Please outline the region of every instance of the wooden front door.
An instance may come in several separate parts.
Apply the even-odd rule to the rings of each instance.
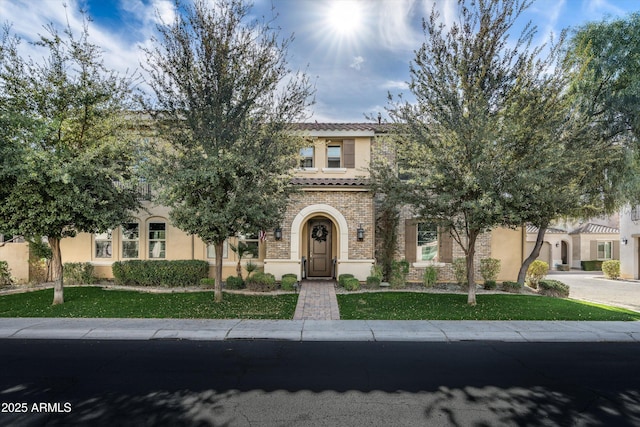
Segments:
[[[331,221],[324,219],[318,219],[309,221],[309,267],[308,276],[313,277],[330,277],[332,273],[332,261],[331,257],[332,239],[332,225]]]

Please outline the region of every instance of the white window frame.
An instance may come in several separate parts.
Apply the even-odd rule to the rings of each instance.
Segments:
[[[338,170],[343,169],[343,144],[338,142],[331,142],[327,144],[327,148],[326,153],[327,157],[326,159],[327,169],[332,169],[330,170],[336,169]],[[334,159],[337,157],[330,157],[329,152],[331,148],[339,148],[339,162],[338,166],[331,166],[330,159]]]
[[[416,224],[416,258],[417,262],[426,262],[431,261],[436,263],[439,259],[439,241],[438,228],[435,224],[427,222],[420,222]],[[435,255],[431,258],[425,259],[424,249],[430,247],[435,248]],[[427,241],[430,232],[435,232],[435,240]],[[421,231],[421,227],[425,228]]]
[[[242,234],[238,236],[239,243],[243,242],[249,246],[255,245],[257,254],[256,258],[250,253],[244,255],[243,259],[256,259],[259,258],[259,237],[258,232],[254,234]],[[255,238],[253,237],[255,234]]]
[[[596,256],[597,260],[609,260],[613,259],[613,242],[611,241],[597,241]],[[608,245],[609,253],[609,257],[605,256],[607,255],[607,247]],[[601,244],[602,246],[602,257],[600,256],[601,250]]]
[[[209,244],[206,248],[206,255],[208,259],[215,259],[215,245],[213,244]],[[227,260],[228,256],[228,240],[223,241],[223,254],[222,258]]]
[[[300,154],[301,158],[300,163],[300,169],[305,170],[311,170],[315,169],[315,147],[311,146],[305,147],[300,149]],[[310,166],[305,165],[309,159],[310,161]]]
[[[94,257],[97,259],[108,259],[112,258],[113,254],[113,230],[109,229],[103,233],[98,233],[94,234]],[[98,250],[99,243],[106,243],[106,246],[102,250]]]
[[[148,223],[148,227],[147,239],[148,245],[148,255],[149,259],[166,259],[166,245],[167,223],[163,221],[156,221]],[[153,225],[164,225],[162,230],[152,230]],[[156,235],[151,233],[163,233],[158,235],[163,237],[156,237]]]
[[[122,259],[139,259],[140,255],[140,222],[131,222],[121,225],[121,243]],[[125,243],[130,243],[135,241],[136,245],[136,256],[132,257],[126,256],[125,249]],[[134,239],[130,238],[129,235],[125,234],[125,225],[133,225],[135,224],[137,228],[137,237]]]

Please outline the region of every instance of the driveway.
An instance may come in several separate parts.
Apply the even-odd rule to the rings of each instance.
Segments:
[[[610,280],[605,278],[601,272],[586,272],[582,271],[576,272],[572,271],[568,272],[550,271],[547,278],[552,279],[559,280],[570,286],[570,298],[609,305],[628,309],[640,312],[640,282],[636,281]]]

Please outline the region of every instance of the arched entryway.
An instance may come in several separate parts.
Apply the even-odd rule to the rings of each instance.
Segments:
[[[565,265],[568,264],[568,247],[567,242],[563,241],[561,241],[561,263]]]
[[[307,221],[304,228],[306,231],[304,235],[306,242],[306,250],[308,262],[307,265],[307,277],[333,277],[333,262],[335,255],[334,236],[336,233],[335,227],[330,218],[323,216],[314,216]]]

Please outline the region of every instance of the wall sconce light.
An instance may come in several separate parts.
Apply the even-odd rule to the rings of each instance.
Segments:
[[[621,241],[623,245],[627,245],[628,241],[626,237],[623,237],[621,240]]]
[[[282,230],[280,227],[276,227],[274,231],[274,236],[276,241],[280,241],[282,238]]]
[[[558,243],[557,241],[555,244],[555,247],[559,247],[560,245],[559,241]]]
[[[359,227],[357,229],[357,240],[359,241],[363,241],[364,239],[364,230],[361,223],[360,225],[359,223]]]

